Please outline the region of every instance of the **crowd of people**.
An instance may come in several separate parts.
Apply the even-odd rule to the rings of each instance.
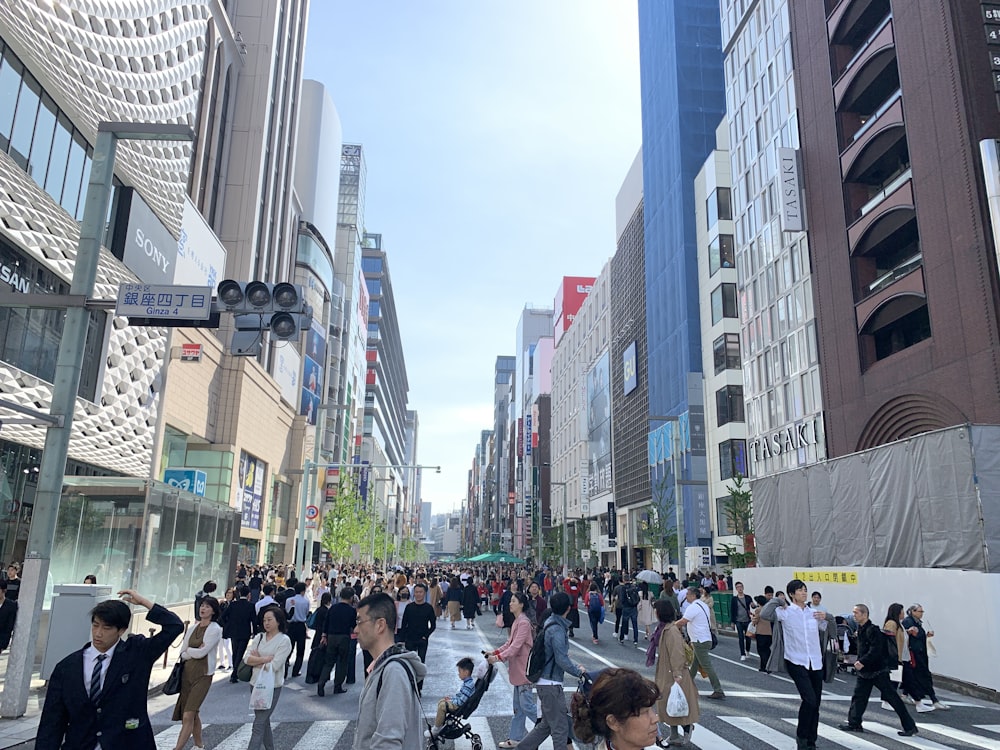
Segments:
[[[761,672],[787,672],[802,697],[796,733],[799,748],[815,748],[823,679],[829,676],[828,652],[852,653],[848,666],[858,678],[843,731],[859,732],[872,690],[878,688],[885,707],[897,711],[905,737],[918,732],[905,703],[923,712],[948,708],[936,698],[927,657],[934,633],[924,628],[922,606],[893,604],[879,629],[862,603],[840,618],[827,613],[820,593],[793,579],[781,592],[767,585],[759,596],[750,596],[742,583],[715,573],[634,577],[626,571],[596,569],[561,575],[554,570],[505,565],[469,568],[447,565],[378,570],[369,566],[316,566],[300,580],[291,566],[240,565],[220,597],[218,583],[208,580],[194,596],[195,619],[183,635],[179,655],[181,666],[173,719],[181,723],[174,750],[204,748],[200,712],[217,670],[230,671],[230,682],[248,681],[253,689],[250,749],[274,747],[270,721],[286,680],[303,678],[322,698],[331,679],[335,696],[357,683],[356,652],[361,648],[364,668],[361,709],[355,747],[361,748],[374,731],[397,738],[401,748],[420,750],[424,742],[419,699],[429,644],[438,627],[474,629],[482,616],[508,635],[505,643],[486,655],[488,663],[505,662],[513,696],[511,719],[503,750],[535,750],[549,736],[557,748],[598,735],[611,739],[613,748],[687,745],[700,718],[699,700],[727,698],[709,655],[719,633],[712,593],[730,590],[729,615],[744,662],[756,649]],[[585,621],[594,644],[600,643],[599,624],[612,617],[618,643],[645,641],[652,681],[627,668],[590,673],[569,658],[569,641]],[[103,677],[98,651],[114,654],[114,636],[128,625],[120,610],[92,612],[93,644],[71,658],[93,668],[97,697]],[[456,666],[461,685],[440,701],[436,727],[467,701],[474,687],[473,661],[463,657]],[[165,635],[177,628],[176,616],[133,592],[123,592],[131,601],[151,608],[149,620],[163,624],[163,633],[147,641],[143,659],[163,655]],[[0,581],[0,644],[3,648],[4,601],[8,601],[16,571]],[[563,690],[567,673],[588,688],[577,693],[568,715]],[[63,730],[97,731],[99,723],[71,716]],[[713,692],[701,697],[693,682],[698,674],[709,680]],[[531,675],[532,650],[542,649],[543,659]]]

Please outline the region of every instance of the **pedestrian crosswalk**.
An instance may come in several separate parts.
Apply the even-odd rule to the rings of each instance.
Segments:
[[[967,725],[961,729],[938,723],[918,723],[920,733],[912,738],[896,735],[899,727],[869,718],[864,722],[864,734],[844,733],[834,725],[821,722],[818,732],[827,745],[848,750],[903,750],[910,747],[919,750],[1000,750],[1000,724]],[[776,750],[796,750],[795,717],[786,717],[769,723],[765,720],[733,714],[702,718],[711,726],[696,725],[690,747],[697,750],[742,750],[749,747]],[[354,722],[342,720],[308,722],[271,722],[276,746],[288,750],[349,750],[353,743]],[[205,747],[214,750],[244,750],[248,744],[252,728],[249,717],[246,724],[204,724]],[[474,716],[470,721],[473,731],[481,737],[484,750],[497,750],[498,743],[505,739],[509,718],[505,716]],[[156,739],[157,750],[173,750],[179,731],[179,723],[157,730]],[[471,750],[471,740],[460,738],[454,741],[454,750]],[[547,740],[540,750],[555,750]]]

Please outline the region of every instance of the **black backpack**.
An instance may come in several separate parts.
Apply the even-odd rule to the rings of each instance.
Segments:
[[[623,594],[624,602],[628,607],[637,607],[639,603],[640,597],[637,588],[633,585],[629,585],[625,587]]]
[[[551,624],[547,623],[535,636],[529,655],[526,671],[526,677],[530,683],[535,683],[540,679],[545,668],[555,657],[546,659],[545,638],[545,632]]]

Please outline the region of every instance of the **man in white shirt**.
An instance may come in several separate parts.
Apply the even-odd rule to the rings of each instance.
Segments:
[[[687,626],[687,631],[694,653],[694,660],[690,668],[690,675],[693,680],[700,666],[707,674],[711,683],[713,691],[707,698],[717,700],[725,699],[725,695],[709,654],[712,648],[711,620],[708,605],[699,599],[698,590],[694,587],[687,588],[686,605],[683,617],[677,621],[678,627]]]
[[[822,599],[821,593],[817,591],[813,591],[811,594],[811,599],[810,608],[814,610],[819,611],[826,613],[827,611],[826,607],[821,603]]]
[[[792,604],[774,610],[775,619],[782,624],[784,665],[802,700],[799,710],[796,734],[798,750],[814,750],[816,746],[824,671],[820,634],[827,629],[826,613],[807,607],[808,591],[806,584],[797,578],[787,583],[786,590]]]

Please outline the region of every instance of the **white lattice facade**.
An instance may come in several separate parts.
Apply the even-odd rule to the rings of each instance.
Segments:
[[[6,57],[23,65],[23,80],[40,89],[39,124],[46,107],[59,108],[55,139],[68,121],[71,132],[93,147],[99,120],[196,124],[207,33],[213,5],[206,1],[138,0],[91,1],[0,0],[0,34]],[[123,318],[109,318],[94,400],[78,399],[69,453],[77,461],[136,476],[148,475],[159,404],[159,378],[165,350],[165,331],[153,328],[128,328]],[[55,278],[69,286],[79,237],[77,219],[43,185],[47,164],[33,162],[15,148],[22,112],[7,137],[6,153],[0,153],[0,238],[37,270],[34,292],[48,291],[37,280]],[[119,143],[115,174],[124,185],[134,187],[173,236],[178,235],[189,176],[191,146],[136,141]],[[0,397],[45,412],[50,399],[51,384],[5,361],[0,363]],[[115,297],[119,283],[137,280],[134,274],[108,251],[103,249],[94,296]],[[4,427],[2,439],[38,449],[44,444],[44,429],[25,426]],[[86,191],[86,162],[80,194]],[[10,66],[0,70],[1,76],[11,74]]]

